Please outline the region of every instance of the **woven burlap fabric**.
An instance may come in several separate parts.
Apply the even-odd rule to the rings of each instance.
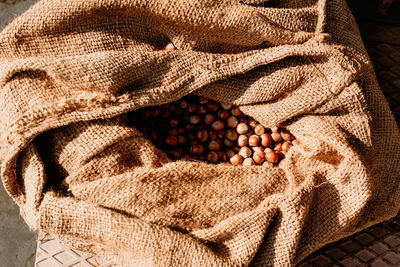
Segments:
[[[143,1],[40,1],[0,33],[0,95],[2,178],[5,188],[20,207],[22,215],[33,230],[46,232],[68,245],[103,257],[122,266],[292,266],[321,246],[396,215],[400,204],[400,134],[387,104],[376,82],[375,75],[359,35],[357,27],[344,1],[288,1],[220,1],[163,1],[159,0]],[[302,142],[289,151],[282,168],[220,166],[198,162],[171,161],[127,121],[125,113],[139,108],[172,102],[192,92],[223,102],[233,103],[267,127],[284,126]],[[177,47],[177,51],[164,51],[163,47],[170,41]]]

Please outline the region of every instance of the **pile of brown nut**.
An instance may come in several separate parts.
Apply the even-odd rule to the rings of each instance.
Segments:
[[[220,103],[206,98],[193,95],[189,95],[176,102],[160,106],[141,109],[130,113],[128,119],[134,125],[157,147],[165,152],[172,160],[199,160],[214,163],[249,166],[253,165],[276,166],[285,156],[290,147],[299,143],[290,132],[284,129],[270,129],[264,127],[253,119],[243,114],[238,108],[231,104]]]

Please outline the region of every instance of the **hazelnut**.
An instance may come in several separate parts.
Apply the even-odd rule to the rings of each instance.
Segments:
[[[201,119],[199,115],[192,115],[189,119],[189,120],[191,124],[195,124],[199,123]]]
[[[189,153],[185,153],[182,157],[183,160],[191,160],[192,158],[190,154]]]
[[[218,104],[214,102],[210,102],[207,104],[207,108],[209,112],[216,112],[218,109]]]
[[[274,142],[278,142],[282,140],[282,138],[280,134],[276,131],[274,131],[273,133],[272,131],[271,137]]]
[[[179,124],[179,120],[175,118],[171,118],[173,119],[170,119],[169,124],[170,127],[175,127]]]
[[[218,138],[222,138],[221,139],[225,137],[225,131],[223,130],[219,131],[217,133]]]
[[[189,105],[189,106],[187,110],[192,113],[197,111],[197,105],[196,104],[193,104]]]
[[[239,155],[237,154],[232,157],[230,159],[231,164],[236,165],[241,165],[243,161],[242,157]]]
[[[239,117],[243,116],[243,112],[238,109],[240,108],[234,107],[233,107],[231,111],[231,114],[235,116]]]
[[[205,129],[201,129],[196,132],[196,138],[199,142],[203,142],[207,141],[209,134],[208,136],[208,131]]]
[[[202,115],[206,113],[207,113],[207,109],[205,105],[200,105],[198,108],[198,113]]]
[[[223,142],[226,147],[233,147],[234,146],[234,142],[226,138],[225,138]]]
[[[184,136],[178,135],[177,138],[179,146],[180,145],[186,144],[186,138]]]
[[[237,140],[237,144],[242,147],[247,145],[248,143],[248,137],[245,135],[239,135]]]
[[[218,112],[218,117],[222,119],[227,119],[229,115],[229,112],[225,110],[222,110]]]
[[[203,105],[209,102],[209,99],[204,97],[199,97],[198,102],[202,105]]]
[[[182,100],[179,105],[181,109],[186,109],[189,105],[189,104],[186,100]]]
[[[208,162],[215,163],[217,162],[219,158],[218,159],[218,154],[216,152],[212,151],[208,153],[207,154],[206,158]]]
[[[216,140],[217,138],[217,132],[213,131],[210,131],[209,134],[209,139],[212,140]]]
[[[221,146],[218,142],[214,141],[211,141],[208,145],[209,150],[212,151],[216,151],[220,150]]]
[[[212,124],[212,126],[213,130],[218,131],[222,130],[223,128],[224,130],[225,125],[223,121],[219,120],[215,121]]]
[[[267,147],[271,144],[272,140],[270,134],[268,133],[264,133],[266,134],[263,134],[259,137],[261,137],[261,145],[265,147]]]
[[[233,147],[233,150],[237,153],[240,151],[241,147],[236,145]]]
[[[260,136],[264,134],[265,132],[265,128],[260,124],[258,124],[254,129],[255,134]]]
[[[261,146],[254,146],[256,147],[252,147],[252,150],[255,152],[264,152],[264,150],[265,148]]]
[[[264,160],[265,162],[265,153],[258,151],[256,152],[254,152],[253,157],[254,162],[258,164],[261,164]]]
[[[237,133],[241,134],[245,134],[249,129],[247,125],[248,124],[243,123],[239,123],[236,128]]]
[[[277,163],[278,161],[278,156],[275,151],[271,150],[271,151],[265,154],[265,156],[266,160],[267,160],[272,163]]]
[[[233,106],[233,104],[229,103],[222,103],[220,104],[222,108],[226,110],[230,110]]]
[[[252,154],[252,150],[249,148],[245,146],[246,147],[241,147],[240,151],[237,153],[244,158],[247,158],[251,156]]]
[[[244,166],[251,166],[255,165],[255,164],[252,158],[248,158],[244,159],[244,160],[242,164]]]
[[[207,125],[211,125],[216,118],[216,116],[212,114],[206,114],[204,117],[204,123]]]
[[[300,145],[300,141],[297,139],[296,139],[292,141],[292,144],[298,146],[296,145]]]
[[[167,51],[172,51],[176,50],[176,48],[171,42],[167,44],[164,49]]]
[[[178,130],[175,128],[170,128],[168,131],[168,135],[174,136],[178,135]]]
[[[290,148],[292,145],[292,144],[286,141],[285,140],[282,144],[281,149],[282,151],[287,152]]]
[[[232,141],[236,141],[238,137],[238,135],[235,130],[231,129],[228,129],[225,133],[225,137],[230,140]]]
[[[168,152],[168,156],[172,159],[176,159],[175,160],[180,158],[182,156],[176,151],[173,150]]]
[[[234,150],[230,149],[229,148],[226,152],[227,157],[230,158],[232,158],[235,154],[236,156],[236,152]]]
[[[192,144],[190,148],[190,153],[195,155],[199,155],[203,153],[204,149],[202,145],[196,144]]]
[[[251,137],[250,135],[248,142],[249,146],[258,146],[260,142],[260,137],[257,135],[252,135]]]
[[[281,151],[282,149],[282,143],[276,143],[274,146],[274,150],[277,151]]]
[[[259,125],[254,119],[249,119],[248,121],[248,125],[249,125],[251,129],[255,129],[256,126]]]
[[[282,137],[285,141],[289,141],[293,139],[294,138],[292,134],[288,131],[284,129],[282,129],[280,133]]]
[[[236,128],[239,123],[237,118],[234,116],[230,116],[226,119],[227,127],[230,128]]]
[[[218,156],[221,161],[227,161],[228,158],[227,157],[226,153],[222,151],[217,151]]]
[[[174,136],[168,136],[165,140],[166,145],[171,146],[177,146],[178,143],[178,139]]]
[[[271,168],[275,166],[270,162],[268,161],[264,161],[262,164],[263,167],[267,167]]]

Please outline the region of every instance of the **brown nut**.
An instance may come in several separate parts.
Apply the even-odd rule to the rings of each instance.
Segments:
[[[266,160],[267,160],[272,163],[277,163],[278,161],[278,156],[275,151],[272,150],[267,153],[265,155]]]
[[[217,151],[218,156],[219,160],[223,161],[227,161],[228,158],[227,157],[226,153],[222,151]]]
[[[260,137],[257,135],[252,135],[251,137],[250,135],[248,142],[249,146],[258,146],[260,142]]]
[[[179,124],[179,120],[176,118],[172,118],[171,120],[170,118],[169,125],[171,127],[175,127]]]
[[[195,104],[191,104],[187,109],[188,111],[192,113],[197,111],[197,105]]]
[[[265,147],[267,147],[271,145],[272,141],[272,139],[269,133],[264,133],[266,134],[263,134],[260,136],[261,140],[261,145]]]
[[[236,107],[233,107],[231,111],[231,114],[238,117],[242,117],[244,115],[242,111],[238,110],[240,109]]]
[[[247,124],[249,125],[251,129],[255,129],[255,127],[259,124],[253,119],[249,119]]]
[[[238,135],[236,131],[232,129],[228,129],[225,133],[225,137],[230,140],[232,141],[236,141],[238,137]]]
[[[180,145],[186,144],[186,138],[184,136],[178,135],[177,138],[179,146]]]
[[[239,135],[237,140],[237,144],[242,147],[247,145],[248,143],[248,137],[245,135]]]
[[[210,102],[207,104],[207,108],[209,112],[216,112],[218,109],[218,104],[215,102]]]
[[[225,138],[223,142],[226,147],[232,147],[236,144],[234,142],[226,138]]]
[[[196,132],[196,139],[200,142],[204,142],[208,140],[209,134],[208,136],[208,131],[205,129],[201,129]]]
[[[294,138],[292,134],[288,131],[284,129],[282,129],[280,133],[282,137],[285,141],[289,141],[293,139]]]
[[[190,123],[195,125],[195,124],[199,123],[201,119],[199,115],[192,115],[191,117],[190,115],[189,121]]]
[[[199,155],[203,153],[204,149],[202,145],[196,144],[192,144],[190,147],[190,153],[194,155]]]
[[[238,154],[244,158],[247,158],[251,156],[252,154],[252,150],[249,148],[245,146],[246,147],[241,147],[241,148],[238,153]]]
[[[176,50],[176,48],[171,42],[167,44],[164,49],[167,51],[172,51]]]
[[[218,131],[220,131],[224,129],[225,127],[225,125],[223,121],[219,120],[215,121],[214,121],[211,126],[212,126],[213,130]]]
[[[282,143],[276,143],[274,146],[274,150],[277,151],[282,151]]]
[[[239,123],[236,128],[237,133],[241,134],[245,134],[249,129],[247,125],[248,124],[243,123]]]
[[[260,124],[258,124],[254,129],[255,134],[260,136],[264,134],[265,132],[265,128]]]
[[[165,140],[165,144],[169,146],[177,146],[178,142],[178,139],[174,136],[168,136]]]
[[[230,158],[232,158],[235,154],[236,156],[236,152],[234,150],[230,149],[229,148],[226,152],[227,157]]]
[[[222,119],[227,119],[229,115],[229,112],[225,110],[220,110],[218,113],[218,117]]]
[[[215,163],[217,162],[219,158],[218,159],[218,154],[216,152],[212,151],[208,153],[207,154],[206,159],[208,162]]]
[[[285,140],[282,144],[281,149],[282,151],[287,152],[290,148],[292,145],[292,144],[286,141]]]
[[[252,147],[252,150],[255,152],[264,152],[264,149],[266,149],[262,146],[254,146],[256,147]]]
[[[243,161],[242,157],[239,155],[237,154],[232,157],[230,159],[231,164],[236,165],[241,165]]]
[[[229,103],[220,103],[221,107],[226,110],[230,110],[233,106],[233,104]]]
[[[265,161],[265,153],[258,151],[256,152],[254,152],[253,157],[254,162],[260,165],[261,163]]]
[[[200,97],[199,96],[198,101],[201,105],[203,105],[209,102],[209,99],[204,97]]]
[[[234,116],[230,116],[226,119],[227,127],[230,128],[236,128],[239,123],[238,119]]]
[[[274,167],[273,163],[272,163],[268,161],[264,161],[262,164],[263,167],[267,167],[271,168]]]
[[[275,131],[273,133],[272,131],[271,137],[274,142],[278,142],[282,140],[282,138],[279,132]]]
[[[201,105],[198,107],[198,111],[197,112],[202,115],[207,113],[207,107],[205,105]]]
[[[216,116],[212,114],[206,114],[204,117],[204,123],[207,125],[211,125],[213,123],[216,118]]]
[[[221,146],[218,142],[214,141],[211,141],[208,145],[209,150],[212,151],[216,151],[220,150]]]
[[[216,140],[217,138],[217,132],[213,131],[210,131],[209,134],[209,139],[212,140]]]
[[[251,166],[255,165],[255,163],[252,158],[246,158],[245,160],[244,158],[242,165],[245,166]]]
[[[180,108],[182,109],[186,109],[189,105],[189,104],[186,100],[182,100],[179,104]]]

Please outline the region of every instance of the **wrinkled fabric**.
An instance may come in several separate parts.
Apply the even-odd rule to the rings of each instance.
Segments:
[[[397,215],[400,203],[400,134],[387,103],[378,86],[372,66],[361,40],[358,28],[344,0],[301,0],[262,1],[252,0],[146,0],[103,1],[97,0],[64,1],[48,0],[39,2],[9,25],[0,35],[0,133],[1,177],[6,190],[19,206],[22,215],[32,230],[48,233],[68,246],[92,253],[123,266],[292,266],[320,247]],[[198,162],[172,161],[149,141],[134,126],[127,123],[126,113],[141,108],[173,102],[188,94],[195,94],[234,104],[266,127],[286,127],[302,144],[289,149],[283,167],[244,166],[222,166]],[[168,52],[163,49],[171,41],[178,50]]]

